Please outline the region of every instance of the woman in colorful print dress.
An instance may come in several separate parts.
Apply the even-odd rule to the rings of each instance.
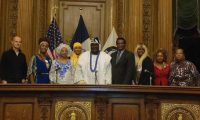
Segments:
[[[49,43],[47,38],[40,38],[39,41],[39,54],[33,56],[30,62],[27,74],[27,76],[31,82],[32,83],[49,83],[49,72],[51,65],[51,59],[47,54],[47,50],[49,46]]]
[[[74,82],[74,81],[72,77],[72,64],[69,58],[71,54],[71,50],[69,46],[65,44],[61,43],[56,49],[56,51],[58,55],[58,59],[54,60],[52,63],[51,69],[50,71],[50,75],[49,75],[51,83],[66,84],[73,84]]]

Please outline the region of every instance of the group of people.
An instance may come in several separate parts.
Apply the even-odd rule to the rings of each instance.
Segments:
[[[47,38],[39,38],[39,53],[33,56],[31,60],[29,65],[27,66],[26,62],[26,58],[20,49],[21,43],[21,38],[18,36],[14,36],[11,42],[12,48],[4,52],[2,56],[0,65],[1,67],[1,83],[5,84],[8,83],[36,83],[79,84],[92,84],[99,85],[116,84],[139,85],[143,85],[186,86],[200,86],[200,75],[196,68],[194,64],[186,60],[185,58],[183,49],[179,48],[176,49],[174,57],[174,61],[170,64],[167,63],[167,55],[166,50],[162,49],[158,49],[155,53],[153,60],[149,56],[147,47],[143,44],[138,44],[134,52],[134,54],[126,49],[126,40],[123,38],[117,38],[116,43],[116,51],[111,54],[107,54],[106,52],[100,51],[100,43],[98,38],[93,38],[91,42],[91,51],[82,52],[82,44],[77,42],[73,44],[72,51],[69,45],[62,43],[55,49],[56,54],[57,58],[53,60],[47,55],[47,51],[49,46],[49,42]]]

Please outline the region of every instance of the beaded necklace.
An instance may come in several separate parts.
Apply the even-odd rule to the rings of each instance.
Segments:
[[[92,53],[90,51],[90,68],[91,72],[96,72],[98,59],[99,59],[100,52],[98,53],[96,59],[94,69],[92,67]]]

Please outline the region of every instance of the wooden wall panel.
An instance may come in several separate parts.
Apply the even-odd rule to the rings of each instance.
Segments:
[[[101,38],[101,43],[104,44],[112,29],[113,25],[113,10],[114,0],[67,0],[48,0],[48,5],[47,22],[49,25],[52,17],[53,15],[54,17],[52,10],[53,7],[57,6],[58,8],[56,11],[56,15],[57,21],[60,27],[62,35],[63,35],[65,41],[66,39],[67,41],[71,39],[76,29],[78,22],[80,13],[79,8],[84,8],[81,12],[84,18],[85,23],[89,33],[92,37],[96,36],[100,38]],[[65,11],[65,16],[70,17],[66,19],[69,21],[64,23],[67,23],[63,26],[63,20],[64,14],[63,16],[63,11]],[[67,8],[67,9],[62,10],[61,3],[64,3]],[[67,30],[67,32],[63,32],[63,28],[64,26]],[[92,26],[91,24],[96,24]],[[69,19],[73,19],[74,20],[69,20]],[[98,23],[98,24],[95,23],[99,22]],[[71,14],[74,13],[76,14]],[[90,11],[89,9],[90,7]],[[99,27],[100,25],[100,29]]]
[[[12,104],[5,104],[4,114],[4,118],[2,119],[7,120],[13,119],[26,120],[24,119],[29,120],[34,120],[32,119],[33,113],[32,115],[33,111],[33,106],[30,104],[16,104],[10,103]]]
[[[32,38],[32,46],[33,50],[32,51],[32,55],[38,53],[39,44],[38,43],[39,38],[46,36],[47,30],[49,25],[47,23],[47,1],[49,0],[33,0],[33,12],[32,29],[32,33],[33,31]]]
[[[139,120],[139,107],[137,105],[125,104],[113,104],[113,114],[112,116],[113,120],[123,120],[125,118],[128,120]]]
[[[33,46],[32,48],[33,38],[33,27],[32,25],[34,16],[33,15],[33,0],[19,0],[18,3],[18,11],[17,28],[17,35],[21,36],[22,42],[22,50],[26,55],[26,56],[28,59],[31,58],[32,54],[34,50]]]
[[[10,48],[10,40],[12,35],[16,33],[22,37],[23,41],[22,49],[25,53],[27,57],[27,61],[29,61],[30,57],[38,51],[38,39],[46,35],[47,29],[50,23],[52,14],[52,7],[55,5],[62,7],[57,10],[57,21],[61,29],[61,31],[65,40],[70,40],[77,26],[78,20],[80,14],[79,7],[82,7],[83,9],[82,13],[89,32],[93,36],[99,36],[104,44],[106,40],[111,31],[112,27],[114,26],[119,36],[127,38],[127,48],[133,52],[136,46],[140,42],[146,43],[150,50],[150,55],[152,56],[154,51],[161,47],[168,50],[170,59],[172,58],[172,0],[80,0],[29,0],[31,1],[23,0],[1,0],[0,5],[1,12],[3,17],[0,18],[0,54],[6,49]],[[66,4],[66,9],[64,6],[60,6],[60,2]],[[64,12],[63,14],[60,12]]]
[[[160,48],[158,45],[158,40],[159,42],[158,35],[158,11],[159,13],[158,8],[158,0],[152,0],[152,31],[153,29],[152,33],[152,37],[153,41],[152,39],[153,42],[151,43],[153,48],[150,52],[152,53],[149,53],[153,56],[155,52],[158,48]]]
[[[143,41],[142,38],[142,32],[143,28],[142,30],[143,20],[143,16],[142,11],[143,13],[142,6],[142,2],[143,4],[142,0],[133,0],[129,1],[129,3],[127,3],[129,7],[129,14],[126,15],[130,17],[129,18],[126,26],[127,31],[126,35],[128,40],[128,44],[129,43],[127,47],[129,47],[127,48],[133,52],[134,52],[134,50],[137,44]]]
[[[137,44],[142,41],[142,5],[142,1],[140,0],[128,0],[130,1],[124,0],[114,0],[113,3],[113,23],[119,37],[124,37],[127,41],[127,49],[128,49],[133,52]]]
[[[0,34],[0,55],[4,51],[10,48],[10,41],[12,36],[16,34],[22,37],[22,49],[25,54],[27,58],[27,62],[29,61],[31,56],[36,53],[38,52],[38,39],[46,35],[47,24],[46,19],[47,4],[47,0],[29,0],[31,1],[23,0],[5,0],[7,1],[2,1],[2,15],[5,17],[1,17],[0,20],[1,26],[0,31],[2,31]]]
[[[7,97],[9,98],[2,98],[1,96],[0,100],[1,102],[1,106],[0,108],[2,112],[0,116],[0,119],[5,120],[38,120],[39,117],[38,116],[37,109],[38,111],[37,106],[36,99],[34,98],[27,98],[23,97],[23,98],[18,97],[14,97],[14,100],[12,96],[12,98]]]
[[[144,120],[144,116],[140,114],[144,112],[144,103],[142,99],[127,99],[129,98],[123,99],[124,98],[119,99],[115,98],[117,99],[111,99],[109,105],[109,119],[116,120],[121,120],[125,119],[130,120]]]
[[[60,4],[59,20],[60,26],[61,31],[65,40],[70,40],[73,36],[78,25],[78,21],[81,14],[82,15],[86,26],[88,31],[91,36],[92,37],[96,36],[103,40],[105,39],[104,34],[104,30],[105,30],[104,26],[105,20],[105,2],[101,3],[103,2],[75,2],[61,1]],[[80,8],[82,8],[81,12],[80,9]]]
[[[173,37],[172,32],[173,30],[172,26],[173,28],[172,24],[173,26],[172,19],[172,0],[159,0],[158,3],[158,32],[158,48],[160,47],[164,48],[168,51],[169,59],[170,60],[172,60],[172,43]]]

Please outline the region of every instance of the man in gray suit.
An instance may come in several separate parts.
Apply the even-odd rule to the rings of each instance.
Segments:
[[[134,54],[130,52],[125,49],[126,44],[126,40],[123,38],[117,38],[116,44],[117,46],[117,51],[111,54],[112,60],[111,58],[112,70],[112,84],[126,84],[130,85],[134,82],[135,78],[135,63]]]

